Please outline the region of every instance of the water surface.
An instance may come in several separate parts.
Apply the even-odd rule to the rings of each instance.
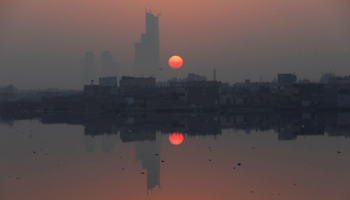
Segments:
[[[66,115],[53,114],[40,116],[35,118],[31,117],[8,116],[2,117],[0,125],[0,199],[12,200],[21,199],[33,200],[44,199],[60,200],[65,199],[107,199],[189,199],[242,199],[246,200],[297,199],[345,199],[350,199],[350,175],[349,171],[350,167],[350,115],[342,113],[320,114],[276,114],[265,115],[172,115],[110,115],[106,116]],[[183,136],[183,141],[178,145],[172,144],[168,137],[173,133]]]

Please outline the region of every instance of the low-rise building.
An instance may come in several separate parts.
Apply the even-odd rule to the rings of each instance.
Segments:
[[[123,76],[120,81],[120,86],[121,88],[130,87],[135,87],[133,86],[144,88],[150,88],[148,87],[154,88],[156,84],[155,83],[155,78],[153,77],[146,78],[138,77],[131,77]]]
[[[345,107],[350,108],[350,94],[348,93],[341,93],[337,95],[337,106],[340,107]]]
[[[103,77],[99,78],[99,85],[102,86],[117,86],[118,82],[117,81],[117,77]]]
[[[84,95],[97,96],[104,96],[113,95],[117,95],[118,91],[117,87],[116,86],[112,86],[94,85],[84,85]]]
[[[278,74],[278,84],[281,85],[289,85],[295,83],[296,83],[297,79],[297,76],[294,74]]]
[[[155,79],[154,77],[145,78],[129,77],[123,76],[120,81],[120,92],[123,94],[141,94],[139,95],[153,94],[156,86]]]

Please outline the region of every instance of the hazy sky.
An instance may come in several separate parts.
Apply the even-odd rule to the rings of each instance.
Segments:
[[[161,65],[166,68],[156,76],[157,80],[163,81],[172,77],[184,78],[190,71],[212,79],[212,69],[217,68],[217,79],[233,83],[247,79],[257,81],[261,75],[263,81],[269,81],[279,73],[296,73],[299,79],[307,78],[318,81],[323,71],[331,71],[339,75],[350,75],[350,0],[176,0],[28,0],[0,0],[0,87],[12,83],[16,87],[27,89],[54,87],[63,88],[79,88],[79,57],[82,57],[85,51],[92,51],[98,56],[105,50],[110,50],[115,59],[122,63],[121,75],[135,75],[131,68],[134,58],[134,43],[140,41],[140,35],[145,32],[145,6],[149,7],[147,3],[151,4],[161,15],[159,19],[160,33]],[[180,55],[184,61],[184,66],[176,71],[167,67],[167,60],[173,55]]]

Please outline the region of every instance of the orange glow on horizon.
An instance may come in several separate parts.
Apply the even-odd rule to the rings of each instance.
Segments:
[[[182,133],[173,133],[169,135],[169,141],[174,145],[180,145],[183,141],[184,138]]]
[[[181,67],[183,64],[183,60],[180,56],[174,55],[176,56],[172,56],[169,60],[168,62],[170,67],[174,68],[172,69],[177,69]]]

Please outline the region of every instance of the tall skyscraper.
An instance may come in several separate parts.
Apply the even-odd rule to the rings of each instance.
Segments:
[[[102,77],[107,76],[108,76],[107,71],[112,67],[113,63],[113,58],[109,51],[103,51],[101,54],[101,73]]]
[[[159,36],[159,27],[158,22],[159,14],[156,16],[151,13],[151,11],[146,11],[146,33],[141,34],[141,42],[135,44],[135,61],[136,73],[140,75],[148,76],[150,75],[155,76],[156,70],[160,68],[160,59]]]
[[[97,77],[96,65],[95,58],[95,54],[92,52],[85,52],[85,56],[84,57],[80,59],[81,85],[82,86],[91,84],[91,80],[92,80],[96,81]]]
[[[113,76],[117,76],[118,71],[118,64],[117,62],[113,62],[113,57],[110,53],[109,51],[103,51],[101,54],[101,77]]]

